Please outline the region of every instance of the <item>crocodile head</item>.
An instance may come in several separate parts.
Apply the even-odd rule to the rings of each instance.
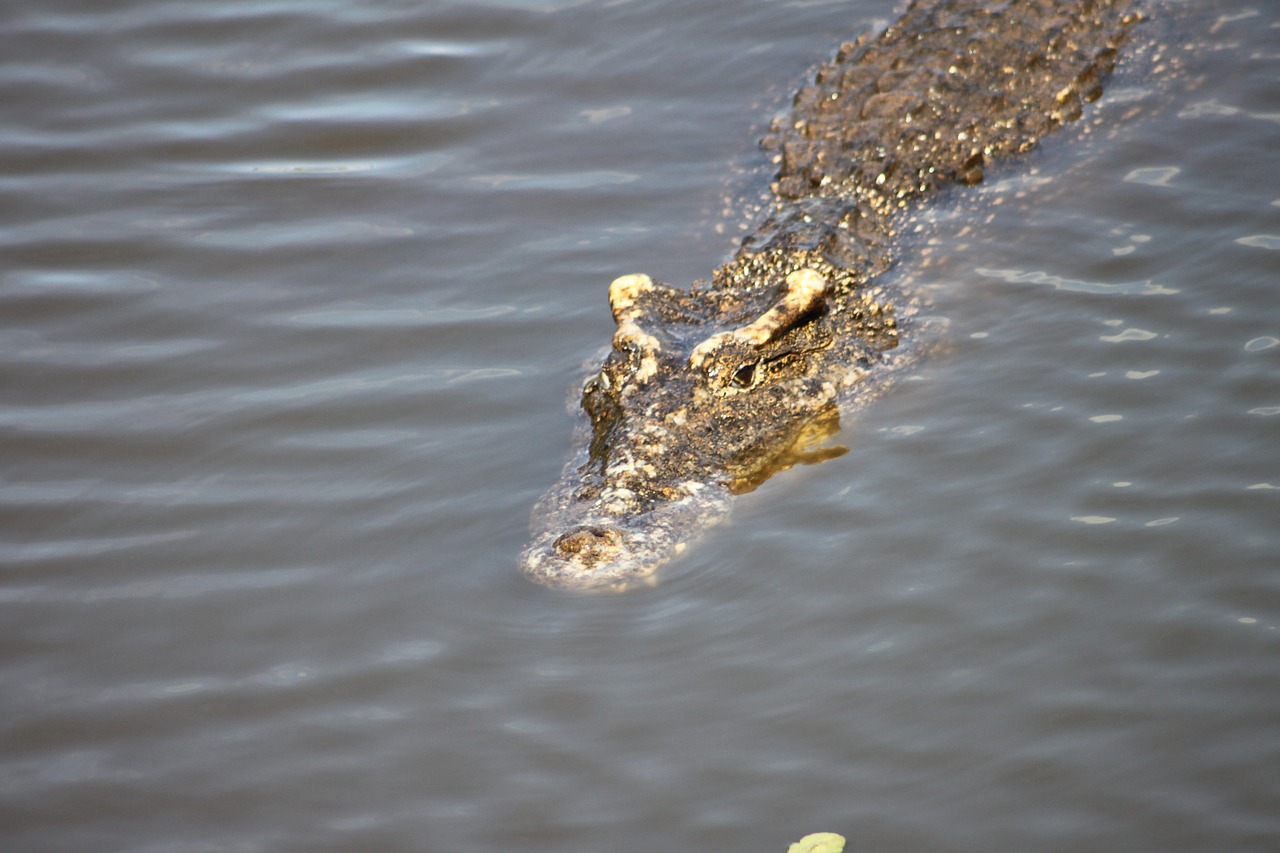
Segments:
[[[560,588],[620,590],[653,582],[653,571],[681,551],[694,536],[726,515],[732,495],[751,490],[778,470],[844,453],[844,448],[812,449],[838,428],[836,400],[842,388],[860,377],[872,350],[843,332],[862,320],[863,308],[833,307],[827,279],[811,267],[790,272],[779,284],[744,295],[711,288],[682,291],[637,275],[620,277],[610,286],[610,302],[617,325],[612,350],[582,387],[582,419],[575,453],[561,479],[534,509],[532,542],[521,555],[522,572],[537,583]],[[878,327],[892,332],[893,319],[885,312]]]

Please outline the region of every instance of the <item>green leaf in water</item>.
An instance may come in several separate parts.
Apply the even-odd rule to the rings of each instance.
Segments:
[[[842,853],[845,846],[846,840],[843,836],[833,833],[814,833],[806,836],[799,841],[789,846],[788,853]]]

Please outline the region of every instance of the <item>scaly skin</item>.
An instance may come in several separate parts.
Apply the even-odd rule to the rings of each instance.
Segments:
[[[919,200],[948,185],[976,185],[991,161],[1028,150],[1045,134],[1081,115],[1086,102],[1096,99],[1136,16],[1131,0],[919,0],[879,36],[847,43],[796,96],[790,117],[775,124],[763,143],[779,164],[771,212],[729,262],[686,292],[635,274],[617,279],[608,292],[618,326],[609,355],[584,386],[576,453],[534,512],[533,538],[519,560],[527,578],[547,586],[589,590],[620,590],[653,582],[654,571],[727,513],[734,494],[749,490],[780,469],[844,453],[844,448],[813,449],[837,428],[839,415],[869,401],[905,359],[897,343],[911,331],[910,310],[895,311],[877,278],[894,263],[892,244],[900,218]]]

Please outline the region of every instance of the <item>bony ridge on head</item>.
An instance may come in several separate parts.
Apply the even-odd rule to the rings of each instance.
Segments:
[[[690,354],[689,366],[705,373],[713,369],[714,355],[728,347],[759,348],[773,341],[803,317],[822,305],[829,289],[827,279],[814,269],[807,267],[792,272],[786,277],[782,294],[778,300],[758,318],[743,326],[711,335],[696,346]],[[739,387],[751,385],[748,381]]]
[[[637,384],[643,385],[658,372],[657,354],[662,350],[657,338],[643,330],[637,321],[643,311],[638,303],[641,296],[659,288],[647,274],[629,274],[617,278],[611,282],[609,290],[609,301],[617,327],[612,340],[614,349],[621,351],[629,349],[636,351],[640,357],[640,365],[634,377]]]

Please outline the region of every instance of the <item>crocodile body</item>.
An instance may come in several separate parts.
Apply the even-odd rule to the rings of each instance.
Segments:
[[[533,581],[552,587],[617,590],[652,582],[654,571],[727,513],[734,494],[750,490],[777,470],[844,452],[814,448],[837,426],[839,414],[873,397],[900,358],[899,338],[912,330],[908,311],[896,310],[877,280],[894,263],[893,240],[905,216],[921,199],[947,186],[981,183],[988,163],[1032,148],[1042,136],[1080,116],[1086,103],[1096,98],[1136,15],[1129,0],[919,0],[881,34],[846,44],[795,97],[790,116],[775,123],[763,142],[778,164],[771,209],[730,260],[687,291],[632,274],[613,281],[608,294],[617,326],[610,352],[583,387],[575,456],[533,513],[532,540],[521,556],[521,570]]]

